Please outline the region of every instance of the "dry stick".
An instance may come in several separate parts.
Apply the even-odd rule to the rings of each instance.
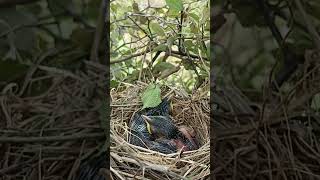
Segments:
[[[38,179],[41,180],[42,178],[42,172],[41,174],[42,170],[42,165],[41,167],[42,163],[42,146],[40,143],[38,158],[39,158],[38,161]],[[40,133],[39,134],[41,138],[43,134],[43,132],[44,126],[43,128],[42,126]]]
[[[119,173],[129,177],[131,178],[140,179],[147,180],[151,180],[151,179],[144,177],[136,175],[134,175],[124,172],[119,171]]]
[[[320,50],[320,37],[311,21],[310,22],[310,18],[307,17],[307,14],[303,6],[300,1],[301,0],[295,0],[295,4],[297,5],[298,9],[302,15],[305,23],[309,32],[313,38],[312,39],[314,42],[318,50],[319,48]]]
[[[178,178],[182,179],[186,179],[186,178],[175,173],[169,171],[169,168],[165,166],[151,163],[147,162],[138,162],[137,160],[130,158],[125,157],[121,157],[121,159],[117,159],[119,158],[119,156],[115,156],[115,153],[110,152],[112,153],[109,154],[119,162],[125,161],[131,163],[132,163],[138,166],[142,163],[145,168],[145,169],[149,169],[165,173]]]
[[[105,137],[105,135],[102,131],[102,133],[98,133],[84,134],[83,135],[79,134],[69,135],[63,136],[59,136],[33,137],[0,137],[0,143],[38,143],[62,141],[69,141],[76,140],[87,139],[100,138]]]
[[[119,171],[117,171],[111,167],[110,166],[110,170],[116,175],[117,175],[117,178],[118,176],[121,180],[125,180],[125,178],[121,176],[118,172]]]
[[[82,143],[80,151],[78,155],[78,156],[77,160],[76,158],[73,164],[70,172],[68,176],[68,180],[73,180],[71,179],[75,178],[75,176],[76,172],[80,165],[81,159],[81,155],[82,155],[85,143],[85,139]]]

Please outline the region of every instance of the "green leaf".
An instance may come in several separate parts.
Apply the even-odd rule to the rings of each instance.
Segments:
[[[130,82],[134,82],[138,80],[140,73],[140,69],[135,69],[132,73],[127,76],[127,80],[125,81]]]
[[[193,22],[192,22],[190,26],[190,29],[192,33],[197,34],[199,31],[199,29],[197,25]]]
[[[116,88],[119,84],[120,82],[116,80],[111,80],[110,83],[110,87],[112,88]]]
[[[139,7],[138,4],[139,3],[133,2],[132,6],[134,14],[135,13],[140,13]]]
[[[187,41],[183,42],[185,47],[186,47],[188,51],[195,52],[196,51],[195,44],[192,40],[185,40]]]
[[[182,64],[186,70],[193,70],[193,65],[191,63],[184,59],[183,61],[182,59]]]
[[[150,23],[150,26],[151,30],[161,36],[165,36],[165,33],[162,27],[157,23]]]
[[[119,7],[120,10],[120,5],[116,3],[111,3],[110,7],[112,12],[115,13],[116,13]]]
[[[175,68],[176,67],[172,64],[167,62],[160,61],[162,62],[157,63],[154,67],[153,69],[154,73],[156,73],[169,69]]]
[[[208,7],[204,7],[203,11],[202,12],[202,16],[200,22],[200,24],[205,24],[207,20],[208,20],[210,16],[210,12]]]
[[[169,9],[168,14],[167,12],[167,16],[171,17],[172,18],[179,17],[180,15],[180,11],[173,9]]]
[[[167,45],[165,44],[161,44],[159,45],[152,50],[152,52],[162,51],[166,51],[167,47]]]
[[[174,44],[175,38],[171,36],[171,38],[170,36],[167,40],[167,45],[170,50],[173,44]]]
[[[159,86],[158,85],[150,84],[143,93],[142,96],[143,107],[142,109],[153,107],[154,107],[158,106],[161,102],[161,91]]]
[[[166,4],[168,5],[170,9],[173,9],[178,11],[182,11],[183,9],[183,5],[182,0],[166,0]]]
[[[190,13],[189,16],[194,19],[195,22],[199,22],[200,19],[198,15],[194,13]]]

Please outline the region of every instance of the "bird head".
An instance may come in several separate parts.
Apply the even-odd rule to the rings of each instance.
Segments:
[[[179,127],[180,135],[179,133],[180,137],[178,139],[187,147],[186,150],[193,150],[198,149],[198,143],[196,141],[195,135],[196,136],[195,132],[193,128],[190,128],[185,126],[181,126]]]
[[[142,116],[146,123],[148,132],[153,135],[157,137],[161,137],[170,138],[174,137],[179,131],[178,129],[173,123],[169,116],[148,116],[142,115]]]

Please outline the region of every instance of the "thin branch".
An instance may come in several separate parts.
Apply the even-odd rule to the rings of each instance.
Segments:
[[[152,50],[148,48],[148,49],[142,52],[134,54],[131,55],[117,60],[111,61],[110,64],[114,64],[126,61],[138,56],[145,55],[143,54],[148,53],[152,51]]]
[[[172,50],[171,53],[174,54],[185,56],[190,56],[191,58],[200,59],[200,56],[197,55],[184,53],[177,51]],[[201,58],[205,60],[208,61],[208,58],[204,57]]]

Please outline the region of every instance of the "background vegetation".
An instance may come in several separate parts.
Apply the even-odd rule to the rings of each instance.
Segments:
[[[124,1],[120,0],[111,2],[111,12],[110,16],[111,22],[110,28],[111,46],[110,50],[111,54],[111,87],[115,87],[120,82],[133,82],[138,80],[142,81],[151,82],[156,79],[161,81],[165,84],[179,86],[190,92],[208,80],[210,52],[209,34],[210,24],[209,19],[210,13],[209,8],[209,4],[207,0],[198,1],[162,0],[157,1],[153,0],[134,0]],[[159,57],[156,56],[157,52],[161,52]]]
[[[60,0],[2,0],[0,4],[0,179],[80,179],[76,177],[80,165],[88,159],[93,154],[97,154],[96,150],[100,149],[106,137],[100,126],[101,119],[108,117],[99,112],[103,100],[107,103],[103,98],[108,84],[107,76],[109,71],[105,60],[104,23],[106,7],[102,0],[74,0],[70,1]]]
[[[320,90],[319,71],[319,49],[320,5],[318,0],[258,0],[254,1],[248,0],[230,0],[228,1],[215,1],[214,8],[213,25],[214,37],[213,50],[214,66],[213,71],[215,75],[217,84],[213,97],[213,102],[218,106],[213,110],[215,137],[216,141],[215,148],[215,166],[211,173],[219,179],[235,178],[240,179],[320,179],[318,156],[320,149],[318,145],[319,141],[319,94]]]

